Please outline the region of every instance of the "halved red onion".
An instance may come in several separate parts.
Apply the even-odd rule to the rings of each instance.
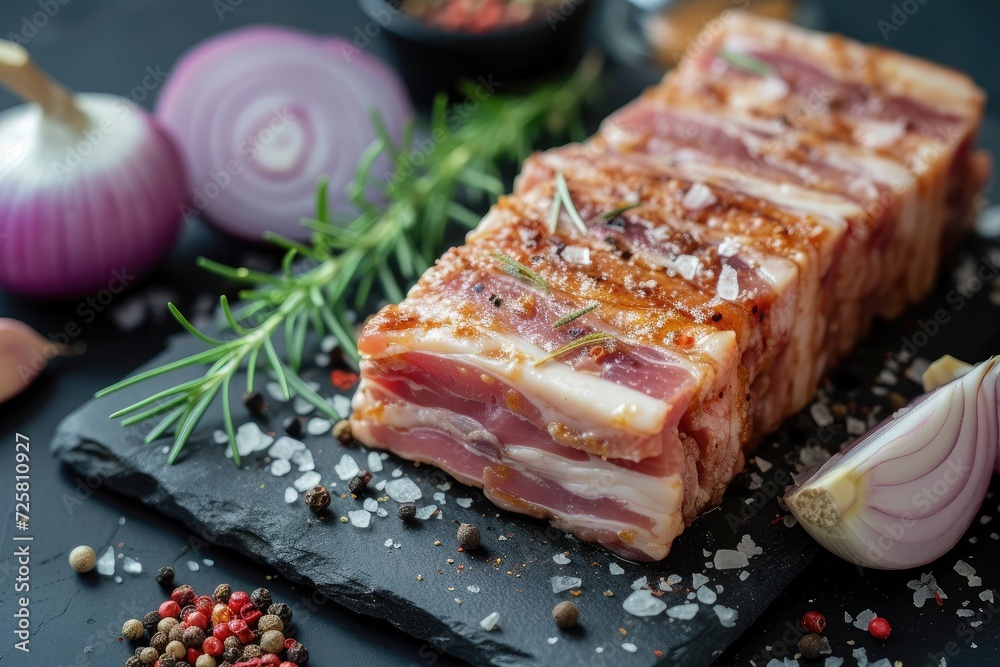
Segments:
[[[324,174],[329,178],[329,207],[336,212],[352,209],[347,193],[363,151],[379,137],[371,116],[377,112],[393,140],[398,141],[414,112],[402,84],[392,70],[340,38],[320,37],[278,27],[249,27],[214,37],[193,48],[177,63],[158,101],[156,114],[180,144],[188,170],[190,195],[195,208],[220,228],[236,236],[259,241],[267,230],[300,240],[308,239],[310,231],[299,224],[301,218],[313,215],[317,179]],[[372,178],[381,179],[392,173],[390,159],[381,155],[372,168]]]
[[[31,102],[0,112],[0,287],[26,295],[42,297],[65,297],[92,294],[103,289],[119,291],[151,269],[172,247],[180,229],[185,192],[183,167],[176,148],[154,119],[130,101],[113,95],[87,93],[72,95],[33,66],[21,46],[0,40],[0,82]]]
[[[856,564],[879,569],[903,569],[923,565],[943,555],[955,545],[973,521],[984,500],[995,468],[1000,435],[1000,357],[994,357],[916,400],[825,463],[784,497],[788,506],[805,529],[827,549]]]

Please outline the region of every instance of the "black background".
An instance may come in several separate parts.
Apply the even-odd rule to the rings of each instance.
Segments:
[[[0,448],[12,457],[15,432],[32,438],[32,654],[14,651],[11,613],[14,608],[11,512],[5,513],[0,565],[0,662],[12,665],[118,665],[129,653],[117,640],[122,619],[154,608],[162,596],[150,576],[159,565],[174,564],[185,582],[207,591],[223,580],[248,590],[266,583],[278,599],[293,603],[299,611],[299,636],[312,648],[315,665],[447,665],[455,662],[387,625],[353,614],[279,580],[262,581],[268,571],[229,552],[204,544],[184,528],[105,489],[79,491],[78,479],[51,460],[47,447],[57,422],[99,390],[160,351],[176,328],[157,306],[137,332],[122,334],[105,310],[89,323],[77,312],[78,302],[36,303],[0,294],[0,316],[20,318],[45,334],[58,332],[71,322],[79,323],[88,352],[79,357],[57,359],[26,394],[0,407]],[[209,0],[63,0],[57,13],[27,44],[40,65],[75,90],[129,94],[151,65],[168,69],[183,50],[209,35],[245,24],[270,22],[347,35],[366,22],[352,0],[244,1],[220,18]],[[968,72],[996,98],[1000,92],[996,28],[1000,15],[1000,3],[934,0],[899,3],[865,0],[826,0],[822,28],[928,57]],[[766,646],[780,642],[787,622],[833,598],[857,612],[867,606],[912,606],[904,592],[880,585],[877,575],[863,575],[832,557],[821,556],[783,595],[743,639],[720,659],[720,664],[746,664]],[[186,226],[182,241],[158,274],[116,299],[119,305],[130,299],[161,300],[165,288],[182,309],[190,310],[197,295],[225,287],[194,268],[194,258],[202,254],[229,263],[250,259],[266,264],[274,258],[263,249],[244,247],[194,222]],[[77,576],[65,565],[66,552],[81,542],[97,547],[121,543],[144,564],[146,572],[119,585],[102,578]],[[950,610],[930,636],[902,637],[888,656],[918,666],[956,637],[956,618]],[[0,34],[21,33],[25,18],[39,12],[38,0],[3,0],[0,4]],[[976,652],[949,659],[948,665],[997,664],[996,627],[986,627]],[[884,40],[879,20],[891,21],[895,5],[916,11]],[[608,98],[628,99],[639,89],[621,82]],[[216,565],[189,573],[184,562],[212,558]],[[7,473],[0,480],[0,495],[8,498],[13,480]],[[369,51],[388,58],[386,45],[376,38]],[[990,119],[984,133],[991,147],[996,125]],[[0,92],[0,109],[15,102]],[[987,587],[991,585],[982,563],[978,563]],[[155,93],[141,103],[151,107]]]

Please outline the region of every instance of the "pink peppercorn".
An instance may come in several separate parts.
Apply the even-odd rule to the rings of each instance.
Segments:
[[[228,604],[231,610],[238,614],[243,607],[250,603],[249,595],[243,591],[236,591],[231,594]]]
[[[207,617],[211,616],[215,603],[214,599],[208,596],[200,596],[194,602],[196,609]]]
[[[186,655],[186,660],[190,665],[194,665],[199,657],[202,653],[194,648],[188,648]]]
[[[254,637],[253,631],[247,626],[246,622],[240,619],[234,619],[229,622],[229,629],[241,642],[246,643],[250,642]]]
[[[261,667],[280,667],[281,661],[280,657],[275,654],[267,654],[261,657]]]
[[[213,636],[209,636],[203,641],[202,650],[208,655],[214,657],[220,656],[224,650],[223,640]]]
[[[257,623],[262,615],[260,611],[251,605],[245,605],[240,611],[240,615],[242,620],[248,624],[251,628],[256,627]]]
[[[279,667],[297,667],[299,666],[295,663],[288,661],[286,661],[281,663]]]
[[[886,619],[880,617],[876,617],[869,622],[868,629],[872,636],[878,639],[885,639],[889,637],[891,633],[891,627],[889,623]]]
[[[219,623],[213,626],[212,633],[213,637],[223,642],[227,638],[234,635],[229,627],[228,623]]]
[[[187,627],[197,627],[203,630],[205,630],[208,624],[206,616],[202,613],[198,611],[194,611],[187,616],[185,620]]]
[[[820,613],[816,611],[808,611],[802,618],[801,624],[803,628],[812,633],[821,634],[825,628],[826,624],[825,617]]]
[[[181,611],[180,606],[173,600],[163,602],[159,607],[158,611],[160,618],[179,618]]]

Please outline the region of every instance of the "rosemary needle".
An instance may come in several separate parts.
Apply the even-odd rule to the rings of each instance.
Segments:
[[[333,419],[339,417],[328,402],[298,377],[308,334],[335,336],[350,359],[359,359],[346,302],[352,290],[354,309],[363,310],[375,285],[390,299],[401,299],[404,285],[415,281],[441,251],[447,227],[454,222],[471,228],[481,220],[478,214],[455,201],[461,191],[484,197],[502,192],[498,163],[504,159],[522,159],[540,133],[574,131],[580,140],[580,108],[602,69],[600,59],[587,57],[573,76],[517,96],[492,95],[456,124],[443,95],[435,101],[430,128],[436,141],[421,153],[421,163],[411,162],[413,127],[396,143],[377,118],[373,120],[380,139],[364,153],[348,195],[359,212],[354,218],[340,219],[327,209],[327,184],[321,179],[317,190],[315,219],[302,221],[313,233],[310,245],[271,235],[268,240],[287,250],[280,273],[274,275],[229,267],[201,258],[200,267],[248,286],[238,294],[244,303],[232,310],[224,296],[220,302],[229,329],[220,339],[199,331],[174,306],[169,310],[182,327],[209,348],[124,380],[97,393],[100,397],[183,368],[206,366],[204,375],[169,386],[115,413],[130,424],[140,425],[149,443],[174,431],[168,462],[175,462],[212,402],[221,395],[224,424],[235,463],[239,464],[231,407],[232,379],[245,369],[247,391],[252,391],[259,363],[279,382],[286,397],[296,394]],[[393,161],[396,176],[384,182],[370,177],[369,171],[381,153]],[[511,258],[518,276],[534,282],[548,294],[544,279]],[[586,228],[572,204],[563,178],[564,206],[585,234]],[[287,362],[280,357],[272,338],[284,336]],[[367,197],[377,190],[385,206]]]
[[[531,282],[538,286],[544,294],[550,295],[550,289],[544,279],[537,273],[513,258],[499,251],[494,251],[492,254],[500,260],[506,273],[522,280]]]
[[[739,69],[764,77],[770,76],[774,73],[774,69],[767,63],[755,57],[748,54],[727,50],[720,54],[721,58],[731,65]]]
[[[602,305],[598,302],[594,302],[578,310],[565,315],[559,318],[552,326],[553,329],[559,328],[597,309]]]
[[[617,340],[617,337],[607,332],[597,331],[578,338],[567,343],[541,358],[535,361],[534,366],[539,366],[568,352],[579,347],[585,346],[609,340]]]

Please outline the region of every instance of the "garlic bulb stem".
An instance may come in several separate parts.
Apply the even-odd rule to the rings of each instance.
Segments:
[[[50,77],[31,60],[26,50],[18,44],[7,40],[0,40],[0,84],[26,101],[36,103],[40,106],[46,117],[57,120],[78,131],[86,127],[88,120],[75,103],[71,92]]]

